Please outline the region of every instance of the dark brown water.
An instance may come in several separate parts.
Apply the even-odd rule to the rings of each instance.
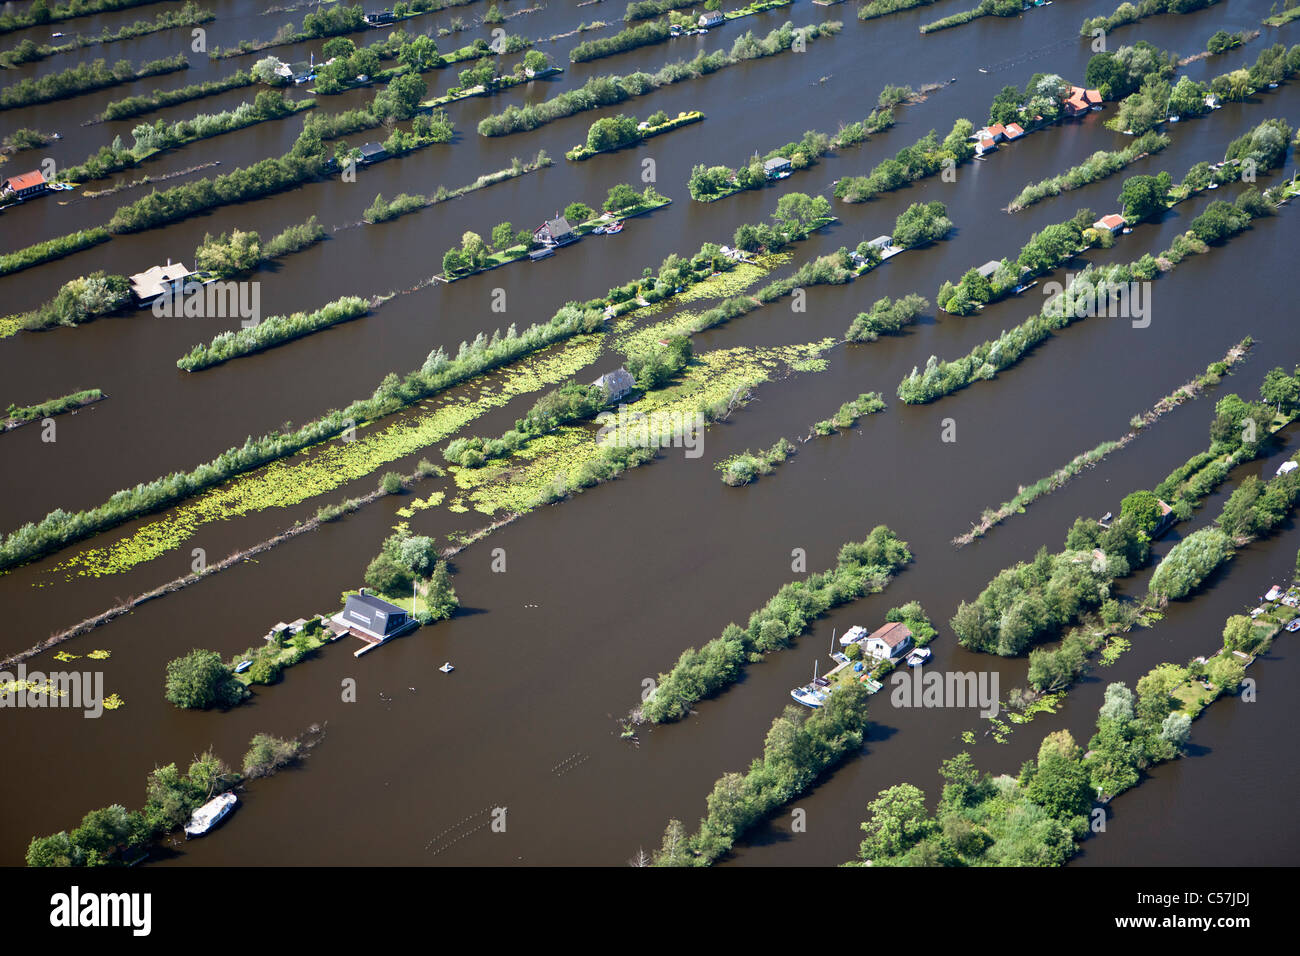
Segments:
[[[839,631],[916,597],[940,627],[936,663],[949,670],[999,670],[1003,692],[1023,682],[1025,665],[962,652],[944,622],[1000,568],[1060,542],[1075,515],[1104,513],[1205,446],[1214,396],[1176,410],[1125,450],[959,553],[947,543],[984,509],[1106,438],[1249,333],[1260,343],[1249,361],[1222,388],[1253,395],[1269,366],[1299,361],[1291,302],[1297,224],[1289,210],[1155,284],[1150,328],[1093,318],[1058,335],[1000,378],[919,409],[892,400],[897,381],[933,353],[950,359],[1032,313],[1037,291],[969,318],[928,318],[905,336],[831,352],[829,369],[764,385],[730,424],[710,429],[702,459],[666,451],[656,463],[502,529],[455,560],[462,614],[359,659],[332,646],[230,714],[178,712],[161,699],[162,665],[195,645],[235,654],[280,621],[336,607],[339,591],[355,585],[404,502],[390,498],[63,646],[75,653],[111,648],[105,686],[128,704],[94,722],[69,711],[7,711],[0,861],[18,864],[30,836],[72,827],[92,807],[141,803],[146,772],[211,747],[233,761],[256,731],[290,735],[322,722],[329,732],[302,769],[253,785],[221,837],[188,845],[176,863],[618,864],[653,845],[670,816],[694,823],[716,778],[758,754],[765,731]],[[748,63],[623,104],[624,113],[702,109],[708,119],[630,150],[573,165],[561,158],[599,114],[581,114],[527,134],[487,140],[474,132],[482,116],[577,85],[599,73],[627,73],[730,43],[742,25],[572,68],[559,78],[451,106],[457,141],[362,171],[357,183],[324,182],[125,238],[0,281],[0,313],[30,308],[90,269],[132,273],[171,257],[189,262],[202,235],[241,227],[268,236],[315,213],[327,227],[356,222],[375,196],[456,186],[546,148],[558,166],[380,226],[351,228],[260,273],[263,314],[311,308],[337,296],[407,289],[441,269],[441,254],[467,230],[530,226],[577,198],[595,206],[614,182],[637,182],[647,156],[672,204],[607,241],[593,237],[553,258],[398,297],[362,320],[193,376],[174,369],[177,356],[234,323],[136,314],[0,341],[1,399],[26,404],[88,386],[112,398],[60,422],[53,445],[34,426],[0,437],[0,529],[101,502],[114,490],[195,464],[286,421],[304,422],[486,329],[547,319],[563,301],[592,295],[769,214],[782,190],[821,191],[963,115],[981,122],[995,92],[1042,70],[1081,80],[1090,49],[1075,37],[1081,18],[1110,11],[1113,3],[1076,1],[920,38],[915,27],[964,7],[962,0],[861,24],[849,4],[827,9],[799,3],[743,22],[748,29],[843,18],[844,33],[798,53]],[[1088,206],[1099,215],[1118,208],[1119,176],[1010,216],[1000,211],[1021,187],[1127,141],[1102,127],[1103,113],[1034,135],[946,182],[930,181],[859,206],[836,205],[839,223],[796,248],[795,263],[883,233],[910,202],[941,199],[959,229],[948,243],[902,256],[852,286],[811,289],[802,315],[780,303],[696,337],[696,351],[836,337],[880,295],[934,294],[941,280],[1017,250],[1032,232]],[[1083,863],[1294,863],[1298,832],[1286,807],[1299,761],[1287,724],[1296,657],[1287,637],[1250,673],[1260,683],[1259,703],[1221,702],[1194,726],[1194,752],[1115,802],[1110,832],[1088,844]],[[638,747],[619,740],[617,719],[639,698],[641,682],[752,610],[791,577],[790,550],[806,548],[810,569],[830,566],[840,543],[886,522],[910,543],[917,560],[883,593],[837,611],[682,724],[642,731]],[[880,694],[867,747],[802,799],[808,832],[791,834],[788,813],[753,835],[731,858],[740,864],[835,864],[853,856],[866,805],[879,790],[906,779],[937,793],[937,767],[981,721],[969,710],[896,710]],[[139,522],[0,577],[6,654],[188,570],[194,546],[214,560],[284,529],[325,503],[374,488],[375,473],[299,505],[203,525],[179,547],[124,574],[70,580],[50,570],[63,559],[128,535]],[[1203,592],[1074,689],[1060,713],[1019,728],[1003,746],[982,735],[973,750],[982,767],[1014,773],[1046,733],[1064,727],[1086,740],[1106,684],[1212,649],[1225,619],[1291,570],[1300,536],[1291,528],[1246,550]],[[899,114],[896,128],[769,189],[706,205],[691,202],[684,184],[693,164],[736,163],[752,152],[866,116],[883,84],[943,81],[959,81]],[[851,433],[807,444],[775,474],[744,490],[724,487],[710,466],[730,453],[794,437],[862,390],[881,390],[892,406]],[[1300,114],[1297,83],[1171,128],[1174,144],[1130,172],[1184,171],[1265,118]],[[33,125],[65,134],[53,149],[11,157],[6,176],[46,154],[70,164],[142,120],[79,127],[109,101],[150,87],[141,83],[0,116],[4,130]],[[222,172],[287,150],[301,125],[291,118],[194,144],[95,187],[220,159]],[[101,199],[46,197],[2,216],[4,251],[105,221],[140,188]],[[1252,29],[1268,4],[1237,0],[1190,16],[1154,18],[1114,34],[1192,54],[1215,29]],[[1165,247],[1209,201],[1199,197],[1088,261],[1125,261]],[[207,32],[210,47],[268,35],[289,18],[226,0]],[[619,20],[621,3],[579,9],[562,3],[508,22],[509,31],[545,37],[591,19]],[[1244,848],[1205,834],[1223,806],[1247,807],[1270,828],[1270,839]],[[77,53],[148,60],[178,52],[182,30]],[[191,57],[194,69],[156,80],[167,88],[225,75],[256,60]],[[1199,80],[1249,62],[1283,30],[1186,70]],[[435,507],[410,519],[414,531],[442,536],[485,523]],[[254,93],[240,90],[146,116],[170,119],[234,106]],[[526,395],[471,425],[474,434],[499,433],[534,400]],[[475,6],[412,20],[412,32],[483,12]],[[95,32],[144,15],[131,12],[73,22]],[[14,70],[16,77],[66,69],[74,55]],[[368,92],[321,99],[327,111],[364,103]],[[508,808],[505,834],[483,827],[493,807]],[[1234,475],[1272,473],[1283,451]],[[438,92],[455,82],[452,69],[427,74]],[[439,42],[444,51],[485,33],[479,28]],[[579,35],[544,47],[562,62]],[[347,677],[358,681],[358,702],[339,699]],[[493,548],[506,549],[507,572],[491,571]],[[490,310],[495,288],[506,290],[507,314]],[[957,443],[939,440],[945,418],[956,421]],[[435,445],[392,465],[407,471]],[[273,53],[304,60],[312,44]],[[1189,527],[1217,514],[1221,493]],[[620,360],[606,352],[589,377]],[[48,654],[28,666],[59,668]],[[1138,594],[1148,571],[1125,585]]]

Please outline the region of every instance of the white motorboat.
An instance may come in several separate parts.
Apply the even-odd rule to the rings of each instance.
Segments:
[[[185,837],[199,836],[207,833],[229,813],[238,800],[234,793],[228,792],[222,794],[206,803],[193,812],[189,823],[184,826]]]
[[[828,694],[822,689],[810,684],[790,691],[792,698],[801,704],[816,709],[823,705]]]
[[[933,652],[927,647],[923,647],[914,649],[906,658],[906,664],[910,667],[918,667],[931,658]]]
[[[439,669],[442,673],[451,673],[455,669],[453,665],[449,662],[445,662]]]

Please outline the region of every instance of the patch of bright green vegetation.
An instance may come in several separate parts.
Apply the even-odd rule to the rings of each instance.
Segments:
[[[356,441],[331,440],[317,452],[282,459],[233,480],[137,529],[130,535],[105,547],[85,549],[52,570],[82,577],[124,572],[180,546],[205,524],[275,507],[289,507],[339,488],[346,483],[370,474],[390,463],[444,440],[491,409],[503,406],[514,397],[553,386],[594,361],[600,350],[599,338],[580,336],[553,354],[538,355],[501,374],[499,391],[483,390],[475,397],[456,398],[380,427],[359,428]]]
[[[522,513],[533,509],[549,490],[568,492],[580,468],[593,466],[605,450],[592,429],[582,426],[563,426],[552,433],[535,439],[508,459],[495,461],[479,469],[454,468],[455,480],[462,493],[453,504],[472,507],[481,514]],[[831,338],[820,342],[772,348],[735,348],[699,354],[676,383],[655,391],[636,403],[636,410],[668,422],[726,401],[776,376],[781,371],[790,369],[790,363],[815,355],[835,345]]]

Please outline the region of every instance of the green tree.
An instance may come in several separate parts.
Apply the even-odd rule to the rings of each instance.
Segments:
[[[1232,615],[1226,620],[1222,635],[1224,642],[1223,648],[1229,651],[1244,649],[1250,641],[1253,625],[1251,619],[1245,615]]]
[[[495,251],[501,252],[513,245],[515,241],[515,232],[512,223],[508,222],[499,223],[492,231],[492,245]]]
[[[1176,703],[1172,697],[1172,691],[1186,680],[1188,676],[1187,669],[1171,664],[1161,664],[1138,680],[1137,689],[1138,702],[1136,710],[1139,717],[1152,722],[1162,721],[1173,710]]]
[[[1092,806],[1093,792],[1088,772],[1079,756],[1079,749],[1068,731],[1062,730],[1049,735],[1040,747],[1037,763],[1026,791],[1030,800],[1042,806],[1054,817],[1063,818],[1085,814]]]
[[[863,861],[887,860],[901,855],[936,832],[937,826],[927,813],[924,801],[924,792],[910,784],[900,784],[879,792],[877,799],[868,805],[869,819],[860,826],[867,835],[860,844],[859,855]]]
[[[1127,495],[1121,502],[1121,517],[1130,520],[1131,526],[1148,535],[1158,524],[1162,516],[1162,511],[1158,497],[1150,491],[1140,490]]]
[[[1165,201],[1165,191],[1161,189],[1159,180],[1153,176],[1140,175],[1131,177],[1124,182],[1119,199],[1123,207],[1125,218],[1132,222],[1137,222],[1145,219],[1159,211],[1163,210]]]
[[[617,184],[610,189],[605,204],[605,209],[615,212],[639,205],[642,199],[641,195],[628,184]]]
[[[584,222],[591,220],[595,215],[594,210],[587,204],[580,202],[574,202],[566,206],[563,213],[564,217],[571,225],[576,226]]]
[[[546,69],[550,66],[550,60],[544,52],[536,50],[530,50],[525,53],[523,62],[526,69],[538,73]]]
[[[1300,382],[1294,374],[1289,374],[1281,367],[1275,367],[1267,373],[1260,390],[1260,394],[1264,401],[1274,406],[1278,413],[1289,412],[1300,399]]]
[[[231,690],[227,685],[233,682],[231,671],[215,651],[195,649],[183,657],[172,660],[166,666],[165,695],[167,700],[179,707],[190,709],[203,709],[218,704],[231,703]]]

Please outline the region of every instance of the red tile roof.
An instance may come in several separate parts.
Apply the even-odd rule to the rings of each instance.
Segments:
[[[39,170],[35,170],[8,178],[5,182],[9,187],[16,191],[44,184],[47,180]]]
[[[1094,105],[1099,105],[1103,102],[1099,91],[1086,89],[1081,87],[1072,86],[1065,104],[1076,110],[1088,110]]]
[[[1005,130],[1007,137],[1013,139],[1024,135],[1024,129],[1018,124],[1013,122],[1006,125]]]
[[[1123,225],[1124,219],[1122,215],[1116,214],[1109,214],[1098,220],[1098,224],[1112,230],[1118,228]]]
[[[891,648],[896,648],[912,638],[912,633],[906,625],[900,622],[893,622],[885,625],[869,635],[866,640],[879,639]]]
[[[999,123],[991,126],[987,127],[989,133],[995,136],[998,134],[1005,134],[1008,129]]]

